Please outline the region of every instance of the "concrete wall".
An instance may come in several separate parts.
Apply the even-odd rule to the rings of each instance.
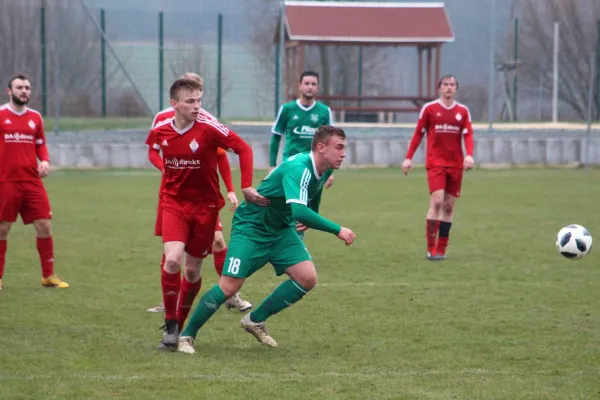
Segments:
[[[514,165],[577,165],[585,162],[587,140],[584,136],[567,134],[549,136],[548,135],[489,135],[476,137],[475,158],[477,164],[482,166],[491,165],[503,166]],[[48,138],[51,163],[54,167],[65,168],[153,168],[147,159],[147,149],[142,140],[117,142],[53,140]],[[406,137],[386,138],[371,138],[364,136],[349,141],[348,155],[344,164],[348,167],[353,166],[375,165],[386,166],[399,165],[403,160],[410,138]],[[263,139],[257,140],[247,139],[254,151],[256,168],[267,168],[269,160],[269,142]],[[600,137],[595,135],[589,140],[589,164],[600,165]],[[423,164],[425,143],[422,143],[414,159],[414,164]],[[238,165],[236,154],[230,154],[230,160],[233,168]]]

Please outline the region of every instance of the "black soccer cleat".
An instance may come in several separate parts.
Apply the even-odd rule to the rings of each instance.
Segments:
[[[177,350],[178,346],[179,338],[179,334],[177,320],[165,320],[165,324],[160,329],[164,329],[163,337],[157,349],[160,351],[168,351],[173,352]]]

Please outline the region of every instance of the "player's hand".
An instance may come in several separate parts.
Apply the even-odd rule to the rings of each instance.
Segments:
[[[48,162],[46,161],[41,161],[38,166],[38,173],[41,178],[44,178],[48,176],[49,172],[49,168],[50,166]]]
[[[467,155],[464,159],[464,168],[465,170],[469,170],[472,169],[474,165],[474,161],[472,156]]]
[[[332,174],[328,179],[325,184],[325,189],[328,189],[333,185],[334,181],[334,177]]]
[[[239,205],[239,202],[236,195],[234,191],[227,193],[227,197],[232,206],[230,209],[231,211],[235,211]]]
[[[307,226],[299,222],[297,222],[296,225],[296,231],[299,232],[303,232],[309,229]]]
[[[355,235],[353,231],[347,228],[343,227],[342,227],[339,234],[336,236],[340,239],[344,241],[346,245],[350,245],[354,242],[355,238]]]
[[[243,194],[246,201],[262,206],[266,206],[270,204],[270,200],[267,198],[262,196],[252,187],[248,187],[242,189]]]
[[[408,175],[409,170],[412,168],[412,160],[407,158],[407,159],[404,160],[402,164],[402,168],[404,175]]]

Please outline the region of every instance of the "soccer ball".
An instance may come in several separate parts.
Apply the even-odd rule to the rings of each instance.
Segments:
[[[592,237],[588,230],[582,226],[574,224],[565,227],[560,230],[557,236],[556,246],[559,253],[565,257],[574,260],[581,259],[590,252],[592,245]]]

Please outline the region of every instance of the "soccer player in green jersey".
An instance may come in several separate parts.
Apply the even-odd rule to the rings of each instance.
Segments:
[[[290,279],[283,282],[251,313],[246,315],[240,323],[245,330],[253,335],[262,343],[270,347],[277,347],[277,343],[268,333],[264,323],[267,319],[302,299],[317,284],[317,274],[309,252],[296,232],[298,222],[300,231],[310,228],[334,234],[348,245],[354,243],[355,235],[351,230],[326,219],[318,214],[319,206],[324,183],[336,168],[340,167],[346,154],[346,136],[342,129],[326,125],[319,127],[314,134],[311,151],[294,155],[282,163],[263,180],[258,188],[258,193],[271,201],[267,207],[245,202],[235,212],[225,267],[219,282],[201,298],[179,340],[179,351],[190,354],[196,353],[193,344],[198,331],[227,299],[239,291],[245,280],[268,263],[273,264],[276,275],[287,274]]]
[[[283,153],[283,160],[296,154],[310,151],[313,137],[317,128],[323,125],[333,125],[333,118],[331,110],[328,106],[315,100],[317,94],[319,90],[319,75],[313,71],[304,71],[300,76],[298,89],[300,93],[300,98],[283,105],[280,109],[272,129],[272,136],[270,144],[270,172],[275,168],[282,136],[285,136],[285,143]],[[333,182],[333,176],[327,179],[326,188],[330,187]]]

